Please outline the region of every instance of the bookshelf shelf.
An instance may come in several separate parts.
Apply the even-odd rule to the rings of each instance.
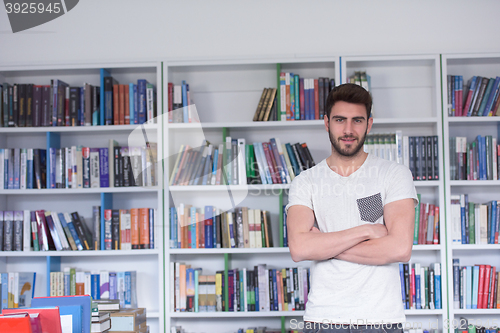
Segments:
[[[214,254],[223,254],[227,253],[232,254],[271,254],[269,255],[276,254],[288,254],[289,252],[288,247],[280,247],[276,248],[232,248],[210,249],[169,249],[170,254],[186,254],[191,255]]]
[[[500,117],[491,117],[486,116],[482,117],[449,117],[448,120],[451,126],[454,123],[496,123],[500,122]]]
[[[30,251],[8,252],[1,252],[2,256],[9,257],[91,257],[96,256],[103,257],[107,256],[111,257],[116,256],[138,256],[159,255],[159,249],[144,249],[142,250],[124,250],[96,251],[92,250],[88,251]]]
[[[111,187],[109,188],[96,188],[74,189],[44,189],[8,190],[4,189],[0,190],[0,195],[38,195],[45,194],[43,195],[52,194],[56,195],[65,194],[84,194],[107,193],[133,193],[152,192],[156,192],[161,189],[158,187]]]
[[[500,314],[500,309],[454,309],[455,314],[467,314],[471,315],[488,314]]]
[[[50,127],[0,127],[0,134],[20,134],[25,135],[28,133],[45,133],[49,132],[68,133],[107,133],[130,132],[138,128],[142,128],[146,130],[156,130],[159,128],[157,124],[143,124],[141,125],[121,125],[99,126],[94,126],[56,127],[58,126]]]
[[[169,189],[172,192],[209,192],[228,191],[226,190],[235,191],[269,191],[278,190],[289,189],[290,184],[271,184],[269,185],[220,185],[202,185],[180,186],[176,185],[174,186],[170,186]]]
[[[427,309],[406,309],[405,311],[405,315],[429,315],[443,315],[443,310],[441,309],[433,309],[435,310]]]
[[[500,180],[451,180],[450,182],[450,186],[468,186],[472,187],[479,186],[500,186]]]
[[[440,185],[440,181],[434,180],[430,180],[432,181],[414,181],[414,183],[415,187],[437,187]]]
[[[442,246],[439,244],[430,244],[428,245],[413,245],[413,251],[437,251],[442,250]]]
[[[465,251],[474,250],[500,250],[500,244],[453,244],[452,246],[452,250],[467,250]]]
[[[250,317],[282,317],[280,316],[289,317],[301,317],[304,315],[304,311],[252,311],[248,312],[190,312],[175,312],[168,314],[172,318],[206,318],[210,317],[217,318],[227,318]]]

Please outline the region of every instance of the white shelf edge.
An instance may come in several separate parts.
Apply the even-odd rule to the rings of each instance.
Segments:
[[[428,309],[405,309],[405,315],[442,315],[443,313],[443,309],[437,309],[432,310]]]
[[[216,129],[225,127],[232,128],[250,128],[254,129],[259,128],[284,128],[307,127],[324,127],[324,120],[295,120],[293,121],[277,121],[255,122],[251,121],[241,122],[224,122],[178,123],[170,123],[167,125],[169,129],[191,129],[200,127],[203,128],[212,128]],[[435,117],[428,117],[424,118],[374,118],[374,125],[402,125],[409,124],[413,125],[420,124],[437,124],[439,118]]]
[[[421,244],[417,245],[413,245],[413,251],[426,251],[437,250],[441,250],[442,248],[440,244],[429,244],[427,245]]]
[[[414,181],[415,188],[416,187],[436,187],[440,185],[440,181],[438,180],[434,180],[426,181],[428,180],[424,180],[422,181]]]
[[[477,123],[493,122],[492,123],[500,122],[500,117],[498,116],[477,116],[475,117],[448,117],[448,122],[451,123],[472,123],[470,122]]]
[[[234,254],[268,254],[289,253],[289,247],[277,247],[275,248],[234,248],[200,249],[172,249],[166,250],[171,254],[186,254],[191,255],[214,254],[223,254],[227,253]]]
[[[49,256],[54,257],[71,257],[104,256],[128,256],[159,255],[160,251],[159,249],[139,249],[137,250],[100,250],[78,251],[0,251],[0,256],[7,257],[45,257]]]
[[[500,309],[455,309],[451,311],[455,314],[469,314],[473,315],[478,314],[500,314]]]
[[[500,184],[500,180],[451,180],[450,182],[450,186],[499,186]]]
[[[222,318],[257,317],[279,317],[283,316],[287,317],[298,316],[304,316],[304,311],[254,311],[242,312],[244,311],[236,312],[223,312],[175,312],[167,314],[171,318],[205,318],[209,317]]]
[[[28,195],[35,194],[33,195],[46,194],[84,194],[107,193],[131,193],[152,192],[156,192],[160,190],[160,187],[144,187],[135,186],[131,187],[119,187],[97,188],[68,189],[63,189],[59,188],[55,189],[14,189],[8,190],[4,189],[0,190],[0,195]]]
[[[288,189],[290,186],[290,184],[271,184],[267,185],[190,185],[184,186],[178,185],[170,186],[169,189],[172,192],[187,192],[198,191],[211,192],[231,190],[232,191],[248,191],[269,190],[273,190]]]
[[[150,124],[138,125],[118,125],[82,126],[74,126],[76,127],[68,126],[40,127],[14,127],[10,128],[0,127],[0,134],[16,134],[39,133],[55,132],[64,133],[70,132],[70,133],[103,132],[109,133],[110,132],[130,132],[138,128],[143,128],[147,130],[156,130],[160,127],[156,124]]]
[[[500,244],[452,244],[451,249],[454,250],[500,250]]]

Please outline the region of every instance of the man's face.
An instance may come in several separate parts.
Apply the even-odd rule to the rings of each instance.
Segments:
[[[339,101],[332,108],[329,121],[325,115],[325,125],[329,135],[330,141],[334,150],[340,155],[346,157],[354,157],[359,153],[363,146],[365,139],[371,128],[373,119],[367,119],[366,107],[362,104],[355,104]]]

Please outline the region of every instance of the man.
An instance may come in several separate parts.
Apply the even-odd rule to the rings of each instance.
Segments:
[[[327,99],[324,121],[331,143],[331,155],[316,166],[302,172],[292,181],[287,208],[288,237],[291,256],[294,261],[312,260],[310,291],[304,316],[304,332],[336,332],[351,328],[356,324],[358,329],[368,329],[383,326],[382,332],[402,332],[402,324],[405,320],[404,310],[401,297],[398,262],[407,262],[410,258],[412,249],[415,206],[418,201],[411,173],[406,166],[365,153],[362,149],[366,136],[370,131],[374,120],[370,117],[372,102],[370,94],[363,88],[354,84],[343,84],[333,89]]]

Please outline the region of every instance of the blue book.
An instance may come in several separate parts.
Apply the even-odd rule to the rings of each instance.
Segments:
[[[461,221],[461,243],[463,244],[467,244],[466,235],[466,223],[465,218],[466,220],[465,203],[465,198],[464,194],[461,194],[460,197],[460,209],[461,215],[460,213]]]
[[[73,333],[87,333],[91,331],[91,305],[92,299],[90,295],[78,295],[74,296],[41,297],[35,297],[32,301],[32,307],[41,307],[58,306],[61,316],[64,312],[67,315],[72,315],[73,319]],[[77,308],[81,308],[80,317],[78,315],[79,313]],[[64,306],[65,310],[61,310]]]
[[[93,300],[101,299],[100,298],[100,274],[98,273],[92,273],[91,276],[91,295]]]
[[[197,233],[197,225],[196,214],[197,212],[196,207],[191,207],[190,209],[191,221],[190,225],[191,233],[191,241],[190,248],[195,249],[197,248],[197,241],[196,237]]]
[[[460,268],[459,259],[454,258],[456,259],[453,259],[453,281],[454,301],[454,308],[458,309],[460,306]]]
[[[13,163],[14,171],[14,179],[13,188],[16,189],[20,189],[20,150],[19,148],[15,148],[13,149],[14,155],[14,165]]]
[[[50,188],[56,188],[56,148],[50,147],[49,150],[48,163],[49,161],[47,170],[48,174],[47,176],[49,179],[49,184]]]
[[[174,207],[170,207],[170,248],[178,248],[177,235],[177,215],[176,208]]]
[[[217,172],[218,158],[219,152],[217,148],[215,148],[213,156],[214,156],[213,160],[212,173],[212,185],[215,185],[216,174]]]
[[[109,187],[109,153],[108,148],[99,148],[99,165],[100,171],[99,176],[100,180],[100,187]]]
[[[480,116],[484,116],[485,108],[486,110],[486,105],[488,101],[492,91],[495,80],[496,79],[490,78],[489,77],[488,81],[481,103],[479,107],[477,115]]]
[[[492,199],[491,203],[491,207],[490,214],[488,214],[489,218],[492,221],[489,221],[489,244],[494,244],[495,242],[495,235],[497,216],[497,201]]]
[[[143,79],[140,79],[137,81],[138,99],[137,118],[138,124],[142,124],[147,121],[146,120],[146,92],[147,80]]]
[[[0,155],[1,153],[4,157],[4,176],[3,174],[4,180],[4,189],[8,189],[9,174],[8,170],[9,162],[10,149],[0,149]]]
[[[149,210],[149,247],[150,249],[154,249],[155,247],[155,221],[155,210],[151,208]]]
[[[473,266],[472,279],[473,286],[472,287],[472,309],[477,309],[478,307],[477,303],[478,295],[479,275],[479,266],[475,265],[477,266]]]
[[[33,153],[33,149],[29,148],[31,149],[27,149],[27,181],[26,188],[29,189],[33,189],[34,187],[34,166]]]
[[[71,219],[69,219],[69,215],[70,214],[66,215],[62,213],[58,213],[58,216],[62,226],[64,229],[66,225],[70,231],[71,234],[79,251],[83,250],[83,246],[79,238]]]
[[[115,272],[109,272],[109,299],[117,299],[118,286],[117,285],[117,273]]]
[[[8,308],[8,273],[0,273],[1,275],[1,299],[0,310],[2,310],[6,308]]]
[[[271,275],[273,283],[269,286],[273,288],[273,303],[271,306],[271,310],[273,306],[274,308],[274,310],[277,311],[279,310],[278,302],[277,283],[276,278],[276,274],[277,270],[275,269],[270,269],[269,271]]]
[[[467,282],[466,289],[466,299],[465,303],[466,305],[466,309],[471,309],[472,307],[472,270],[473,272],[472,266],[466,266],[466,284]]]
[[[405,308],[406,308],[405,304],[406,304],[405,288],[404,275],[404,265],[403,263],[399,263],[400,282],[401,284],[402,302]]]
[[[214,248],[213,236],[213,224],[214,226],[213,219],[213,206],[205,206],[204,210],[205,228],[204,233],[205,231],[205,248]]]
[[[137,91],[137,86],[133,83],[129,83],[129,114],[130,124],[135,124],[135,99],[134,100],[135,94],[136,89]]]
[[[420,264],[415,264],[415,284],[416,304],[416,309],[422,309],[421,298],[421,281],[420,268]]]
[[[486,142],[486,138],[485,136],[481,136],[481,158],[482,162],[481,167],[481,171],[483,176],[482,180],[487,180],[487,159]]]
[[[436,309],[440,309],[442,308],[441,303],[441,273],[440,269],[441,269],[440,263],[434,263],[434,270],[435,290],[435,307]]]
[[[294,171],[294,175],[296,176],[300,174],[300,170],[301,171],[298,163],[297,162],[296,157],[294,153],[290,143],[286,143],[285,146],[287,150],[291,165],[292,165]]]
[[[139,96],[138,87],[135,83],[134,85],[134,124],[139,124]]]

